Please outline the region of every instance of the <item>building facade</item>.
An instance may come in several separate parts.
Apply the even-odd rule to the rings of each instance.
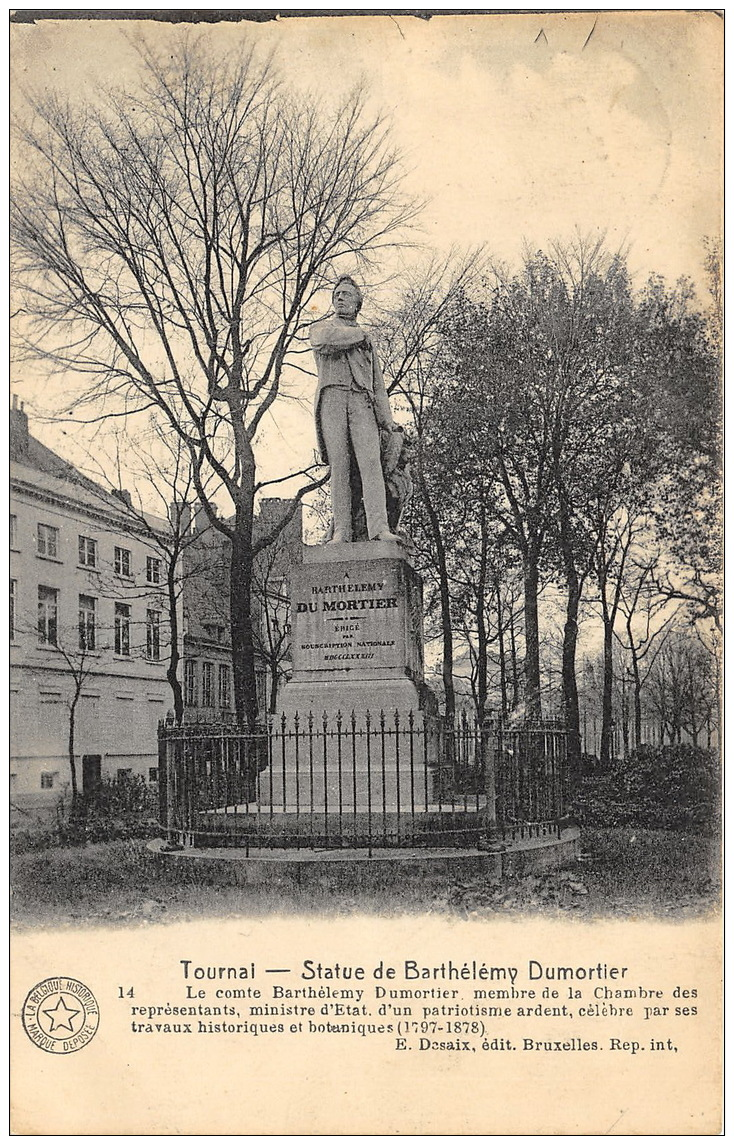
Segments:
[[[11,500],[10,507],[10,690],[11,724],[10,793],[17,807],[35,811],[52,805],[71,788],[70,743],[80,792],[91,789],[100,778],[139,775],[152,782],[157,780],[157,726],[173,711],[173,696],[167,677],[171,643],[170,612],[166,588],[166,537],[171,530],[166,520],[136,513],[127,493],[104,490],[32,436],[22,405],[10,411]],[[199,510],[178,569],[178,625],[181,631],[179,672],[187,720],[233,720],[234,707],[229,598],[230,544]],[[300,506],[282,534],[257,559],[253,592],[258,700],[263,713],[273,710],[278,691],[290,670],[289,568],[302,557],[302,516]],[[255,525],[255,539],[277,525],[291,501],[267,498],[261,502]]]
[[[201,508],[194,517],[191,536],[183,555],[182,584],[184,623],[184,658],[181,678],[186,721],[228,721],[234,718],[234,702],[232,686],[232,658],[229,601],[230,541],[212,525]]]
[[[201,509],[194,519],[193,538],[186,549],[183,568],[184,645],[183,684],[185,716],[188,721],[229,720],[234,718],[230,602],[230,542],[208,520]],[[258,704],[262,714],[273,712],[278,691],[290,673],[290,637],[288,580],[290,567],[302,559],[302,510],[299,504],[284,530],[255,560],[252,598]],[[266,498],[260,502],[254,526],[254,540],[272,531],[293,504],[290,499]]]
[[[26,413],[16,405],[11,411],[10,626],[11,800],[32,809],[51,803],[71,785],[70,728],[79,790],[91,787],[100,777],[136,774],[154,782],[157,777],[157,725],[173,705],[166,673],[170,649],[170,623],[161,540],[165,541],[166,521],[136,515],[126,494],[106,492],[30,435]]]

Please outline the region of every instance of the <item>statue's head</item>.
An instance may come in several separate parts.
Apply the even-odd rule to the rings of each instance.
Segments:
[[[351,317],[356,316],[361,309],[363,301],[363,295],[355,280],[349,275],[341,275],[337,280],[332,293],[332,301],[336,314]]]

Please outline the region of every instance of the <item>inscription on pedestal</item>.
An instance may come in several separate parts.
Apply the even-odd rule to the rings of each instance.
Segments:
[[[292,579],[293,649],[294,677],[304,672],[371,671],[418,674],[422,665],[420,635],[415,634],[411,615],[416,603],[420,604],[419,585],[414,573],[402,560],[345,563],[302,566]]]

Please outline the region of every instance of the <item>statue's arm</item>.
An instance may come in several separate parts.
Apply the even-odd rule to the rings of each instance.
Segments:
[[[309,334],[311,346],[315,353],[323,356],[342,354],[355,347],[364,343],[367,337],[363,328],[358,325],[342,324],[329,321],[322,321],[311,326]]]
[[[382,371],[374,344],[370,340],[372,351],[374,398],[375,413],[378,425],[387,430],[393,430],[395,426],[392,416],[389,400]]]

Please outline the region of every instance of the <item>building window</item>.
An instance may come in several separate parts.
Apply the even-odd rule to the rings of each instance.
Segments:
[[[263,705],[266,703],[267,697],[267,689],[266,674],[261,671],[256,671],[256,691],[258,704]]]
[[[17,516],[14,514],[10,514],[9,537],[9,544],[11,549],[16,548],[17,546]]]
[[[58,616],[58,590],[39,585],[38,590],[38,640],[40,644],[57,645]]]
[[[214,703],[214,664],[210,662],[204,662],[202,665],[202,706],[207,707],[213,707]]]
[[[196,664],[195,660],[185,660],[184,665],[184,701],[186,706],[193,707],[197,706],[197,691]]]
[[[95,598],[79,594],[79,651],[94,651],[96,647],[96,602]]]
[[[87,567],[97,567],[97,542],[95,539],[80,535],[78,539],[79,565]]]
[[[160,661],[160,612],[152,609],[148,609],[146,619],[146,650],[148,659],[154,661]]]
[[[155,767],[149,767],[148,775],[148,779],[150,783],[158,783],[158,775],[159,771],[157,766]]]
[[[146,564],[146,575],[148,583],[156,584],[160,584],[160,576],[161,562],[159,558],[148,556]]]
[[[219,707],[223,709],[229,709],[230,705],[230,667],[226,664],[220,664],[218,677],[219,681],[218,698],[219,696]]]
[[[15,641],[16,606],[17,580],[10,578],[9,606],[9,636],[11,641]]]
[[[40,776],[40,786],[42,790],[49,790],[54,788],[56,774],[52,772],[42,772]]]
[[[116,654],[120,656],[130,656],[130,635],[131,609],[130,605],[119,603],[115,603],[115,644],[114,649]]]
[[[82,757],[82,791],[85,796],[89,798],[98,792],[101,786],[102,776],[101,767],[102,755],[94,754],[84,754]]]
[[[37,550],[39,555],[54,559],[58,559],[58,540],[59,530],[52,526],[40,523],[37,524]]]
[[[116,574],[123,577],[129,577],[132,575],[131,566],[131,555],[129,550],[115,545],[114,554],[114,569]]]
[[[61,702],[61,693],[59,690],[39,689],[39,702],[42,704],[56,704]]]

